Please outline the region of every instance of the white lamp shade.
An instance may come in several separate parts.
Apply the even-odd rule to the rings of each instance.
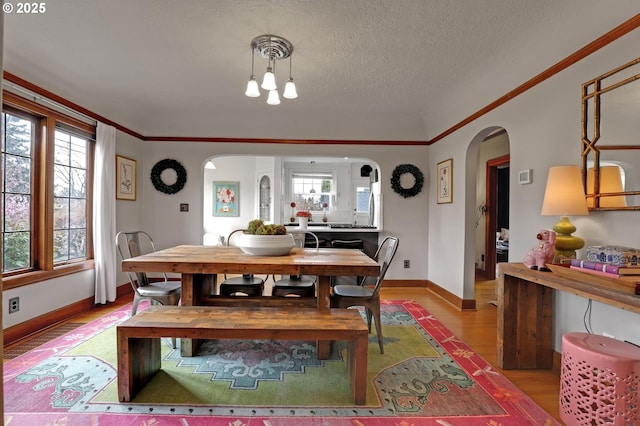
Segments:
[[[292,79],[288,79],[290,80],[286,83],[283,95],[284,98],[290,99],[294,99],[298,96],[295,84]]]
[[[280,99],[277,90],[270,90],[269,93],[268,97],[267,102],[269,105],[279,105],[280,103]]]
[[[619,166],[604,166],[599,169],[600,176],[599,189],[600,194],[621,192],[624,190]],[[602,207],[627,207],[625,196],[608,196],[606,197],[600,197],[599,206]],[[594,169],[589,167],[587,174],[587,194],[594,194]],[[588,207],[594,207],[594,198],[587,198]]]
[[[257,81],[256,82],[255,78],[252,78],[248,81],[246,90],[245,95],[249,97],[259,97],[260,93]]]
[[[549,168],[548,176],[541,213],[543,215],[588,215],[588,211],[586,199],[582,181],[580,169],[576,166],[558,166]]]
[[[276,82],[275,80],[275,76],[271,69],[272,68],[267,68],[267,71],[265,72],[261,86],[264,90],[276,90],[277,88]]]

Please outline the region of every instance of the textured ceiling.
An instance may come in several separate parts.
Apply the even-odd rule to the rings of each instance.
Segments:
[[[46,2],[46,12],[39,15],[4,14],[4,66],[5,70],[145,136],[382,140],[426,140],[431,138],[640,12],[638,0],[472,0],[107,0],[57,0]],[[266,95],[252,99],[243,95],[251,69],[250,40],[268,32],[289,39],[294,45],[292,68],[300,97],[271,107],[265,103]],[[278,63],[276,74],[281,88],[287,79],[288,63]],[[261,76],[267,63],[256,58],[256,75]]]

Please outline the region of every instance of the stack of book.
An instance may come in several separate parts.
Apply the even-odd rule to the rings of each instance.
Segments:
[[[586,260],[571,259],[570,268],[579,270],[585,272],[604,276],[615,279],[636,282],[640,282],[640,265],[618,265],[594,261]]]

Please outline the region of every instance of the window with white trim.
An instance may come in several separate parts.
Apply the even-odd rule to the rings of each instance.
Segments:
[[[331,173],[324,173],[320,172],[314,173],[305,173],[293,172],[291,182],[293,191],[292,198],[296,205],[296,210],[307,210],[311,212],[320,212],[331,209],[333,197],[335,193],[334,175]]]

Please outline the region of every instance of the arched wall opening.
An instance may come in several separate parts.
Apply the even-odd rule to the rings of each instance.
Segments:
[[[314,179],[324,182],[309,190],[304,200],[308,202],[304,209],[312,212],[312,223],[343,224],[377,227],[382,230],[382,202],[380,180],[380,166],[375,162],[366,158],[291,156],[226,155],[203,159],[203,244],[218,244],[220,239],[236,229],[244,228],[250,220],[263,216],[270,218],[269,223],[288,224],[294,216],[299,206],[291,207],[291,201],[301,199],[293,186],[294,179]],[[216,190],[220,185],[234,189],[234,210],[220,212],[216,205]],[[270,188],[261,188],[260,183],[266,176]],[[328,197],[320,202],[312,202],[318,197]]]
[[[485,239],[492,239],[495,235],[485,230],[485,209],[492,208],[486,205],[486,165],[489,160],[509,154],[509,140],[507,132],[500,126],[491,126],[480,131],[470,142],[467,149],[465,164],[466,173],[465,182],[466,189],[465,194],[465,238],[464,261],[464,276],[463,299],[474,299],[476,274],[479,263],[483,259],[482,255],[485,245]],[[484,258],[485,262],[494,260]]]

